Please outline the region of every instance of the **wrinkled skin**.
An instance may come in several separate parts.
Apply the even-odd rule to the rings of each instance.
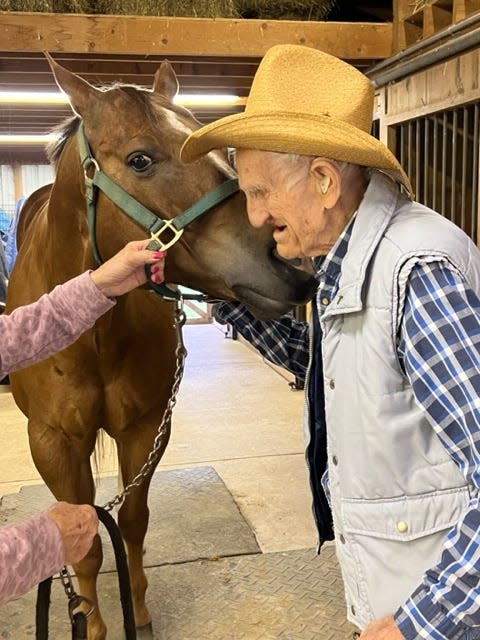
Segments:
[[[17,404],[27,417],[31,451],[36,467],[57,499],[75,503],[95,503],[95,489],[90,460],[101,427],[116,441],[123,484],[128,484],[147,459],[169,398],[174,378],[176,337],[173,328],[173,307],[144,288],[118,298],[118,303],[72,346],[39,364],[11,375],[12,390]],[[92,151],[102,170],[156,215],[166,218],[176,216],[233,174],[223,155],[216,151],[187,167],[179,161],[179,150],[188,133],[199,125],[187,111],[171,104],[179,85],[169,63],[163,63],[155,77],[153,91],[118,87],[102,92],[51,61],[59,85],[69,96],[73,108],[82,119]],[[308,300],[313,292],[313,279],[274,257],[271,230],[255,231],[248,223],[243,196],[238,193],[188,227],[180,241],[168,251],[166,281],[184,284],[217,298],[242,300],[261,317],[272,317]],[[26,202],[18,229],[19,255],[9,284],[7,311],[32,301],[61,282],[95,266],[87,225],[83,177],[75,135],[67,135],[67,141],[55,150],[56,180],[51,189],[43,187]],[[147,582],[142,564],[143,544],[148,522],[147,495],[151,475],[127,497],[119,512],[118,522],[127,547],[136,625],[147,628],[152,619],[144,601]],[[148,235],[102,194],[98,196],[96,237],[102,258],[108,259],[128,241]],[[98,537],[86,558],[74,566],[79,583],[79,591],[97,603],[96,580],[102,561],[102,547]],[[98,605],[89,619],[89,640],[103,640],[107,633]],[[169,440],[169,423],[160,453],[160,458]]]

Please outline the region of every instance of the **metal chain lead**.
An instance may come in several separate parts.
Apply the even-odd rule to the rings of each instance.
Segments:
[[[70,620],[73,622],[75,614],[81,611],[81,607],[84,603],[88,606],[88,610],[83,612],[83,614],[87,619],[95,609],[95,605],[91,599],[77,594],[74,588],[72,579],[67,567],[68,566],[63,566],[59,573],[59,574],[63,587],[68,599],[68,608]]]
[[[144,464],[138,473],[124,489],[111,500],[102,507],[107,511],[111,511],[115,507],[123,503],[127,495],[129,495],[134,487],[139,486],[143,481],[147,477],[158,462],[159,452],[162,446],[168,423],[177,400],[176,398],[184,370],[185,360],[187,353],[183,340],[182,329],[186,320],[186,315],[183,309],[183,300],[181,297],[176,303],[174,326],[177,338],[177,345],[175,353],[176,357],[176,365],[173,385],[170,397],[161,422],[156,435],[153,448]]]
[[[148,475],[157,462],[163,438],[166,433],[167,424],[176,403],[176,398],[183,375],[185,360],[187,352],[183,342],[182,329],[186,321],[186,317],[183,307],[183,299],[179,298],[176,302],[174,325],[177,339],[175,375],[171,395],[160,424],[154,442],[154,446],[145,463],[138,473],[122,492],[117,495],[103,507],[106,511],[110,511],[116,506],[121,504],[134,487],[139,486]],[[75,613],[84,602],[90,609],[84,614],[87,618],[93,611],[96,605],[89,599],[76,593],[68,568],[64,565],[59,574],[69,603],[68,607],[70,618],[73,623]]]

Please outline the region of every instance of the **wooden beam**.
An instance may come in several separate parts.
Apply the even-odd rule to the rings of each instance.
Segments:
[[[24,195],[23,179],[22,172],[22,168],[20,164],[16,163],[13,166],[14,178],[15,201],[16,201],[25,196]]]
[[[94,15],[48,13],[0,12],[0,51],[45,51],[54,52],[147,54],[164,55],[231,56],[247,56],[262,57],[270,46],[281,43],[301,44],[318,48],[346,60],[366,59],[381,60],[392,54],[392,23],[356,23],[266,20],[242,20],[195,18]]]

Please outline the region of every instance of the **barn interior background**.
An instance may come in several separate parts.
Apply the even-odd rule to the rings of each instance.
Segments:
[[[478,242],[479,92],[480,0],[409,0],[350,2],[339,0],[186,0],[179,2],[172,0],[0,0],[0,233],[8,223],[18,200],[52,178],[45,156],[42,137],[71,113],[68,105],[58,99],[12,95],[7,92],[53,92],[57,89],[43,52],[48,50],[58,62],[95,84],[108,84],[117,80],[149,87],[159,62],[167,57],[173,64],[189,106],[203,123],[242,110],[258,63],[265,51],[275,43],[298,43],[320,48],[350,62],[369,75],[377,88],[374,131],[397,155],[411,178],[418,199],[455,221]],[[229,94],[230,102],[196,104],[198,94]]]
[[[6,95],[8,91],[37,94],[57,90],[43,51],[49,51],[58,62],[97,85],[120,81],[150,86],[159,62],[168,57],[180,79],[181,93],[199,120],[206,122],[242,110],[259,60],[270,46],[279,43],[298,43],[320,48],[350,62],[369,75],[376,87],[374,131],[401,160],[415,188],[417,198],[454,220],[478,243],[479,198],[480,0],[423,0],[309,2],[245,0],[152,1],[0,0],[0,205],[7,225],[18,200],[52,178],[43,149],[44,137],[71,112],[64,100]],[[290,394],[297,406],[290,409],[279,385],[270,383],[267,369],[238,350],[243,393],[256,403],[255,435],[240,443],[239,434],[251,420],[247,403],[235,417],[236,437],[232,438],[228,414],[214,421],[215,432],[198,403],[214,397],[217,405],[227,406],[232,397],[223,366],[232,359],[232,341],[223,341],[221,353],[213,363],[211,345],[199,354],[193,377],[183,386],[196,408],[180,404],[177,439],[169,449],[167,460],[183,467],[162,477],[173,486],[171,520],[180,520],[178,484],[190,499],[188,526],[171,541],[155,521],[156,549],[165,566],[151,573],[151,593],[160,593],[156,623],[158,629],[174,628],[172,637],[225,639],[235,626],[247,638],[351,638],[340,599],[342,588],[332,555],[322,556],[324,583],[313,582],[310,519],[301,522],[302,536],[270,540],[271,531],[291,533],[304,511],[309,518],[310,497],[303,498],[303,440],[287,440],[303,401],[300,395]],[[30,626],[30,618],[20,623],[33,605],[32,598],[8,605],[2,634],[13,638]],[[236,96],[232,102],[198,104],[194,96],[218,94]],[[273,420],[263,401],[269,383],[281,415]],[[22,500],[38,510],[41,487],[33,485]],[[4,426],[2,449],[9,450],[20,429]],[[154,499],[159,516],[165,516],[165,486],[159,484]],[[214,541],[203,528],[205,513],[218,518]],[[293,493],[303,511],[281,501],[285,493]],[[219,376],[206,388],[205,362]],[[3,503],[5,511],[17,509],[17,494]],[[185,614],[181,620],[183,634],[178,634],[178,605]],[[216,452],[207,449],[206,424]],[[64,623],[63,601],[54,615]],[[185,469],[208,461],[214,468]],[[115,611],[114,586],[106,592]],[[251,526],[241,519],[238,504]],[[0,398],[2,411],[6,406],[4,393]],[[107,573],[105,585],[115,580]],[[319,600],[327,609],[318,612]],[[203,489],[214,485],[214,494]]]

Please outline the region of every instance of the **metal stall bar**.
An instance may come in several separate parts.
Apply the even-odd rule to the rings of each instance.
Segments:
[[[468,196],[467,181],[468,151],[469,133],[469,110],[466,105],[463,109],[462,136],[462,155],[461,178],[461,185],[460,198],[461,202],[460,211],[460,227],[467,232],[467,198]]]
[[[445,216],[446,206],[446,178],[447,156],[447,145],[448,123],[447,112],[444,112],[442,119],[442,160],[441,164],[442,166],[441,188],[440,209],[440,213]]]
[[[430,156],[429,152],[430,146],[430,125],[429,118],[425,117],[423,120],[424,130],[424,141],[423,164],[424,171],[423,172],[423,201],[427,206],[431,206],[429,199],[429,172]]]
[[[472,190],[471,221],[470,236],[476,243],[480,240],[477,236],[478,224],[478,218],[480,214],[478,210],[479,168],[479,146],[480,142],[479,133],[479,121],[480,103],[476,102],[473,107],[473,120],[472,169]]]
[[[420,120],[415,120],[413,124],[415,131],[415,190],[419,199],[422,193],[421,172],[421,157],[422,149],[420,132],[421,130],[420,124],[421,124]]]
[[[452,159],[452,166],[450,186],[451,190],[450,197],[450,213],[448,217],[451,221],[455,222],[457,217],[456,212],[457,201],[456,194],[457,163],[458,139],[458,110],[453,110],[452,129],[451,135],[452,147],[451,153]]]
[[[437,183],[438,161],[439,134],[438,136],[439,123],[437,114],[433,114],[433,155],[432,170],[433,174],[432,179],[432,202],[431,207],[435,210],[437,206]]]

